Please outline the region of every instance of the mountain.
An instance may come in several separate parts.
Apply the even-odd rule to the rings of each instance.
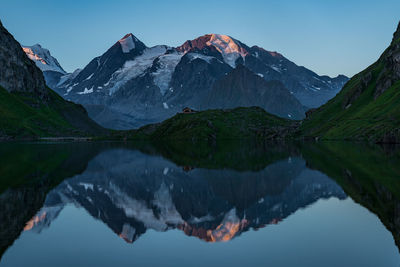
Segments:
[[[94,59],[81,71],[74,77],[65,81],[60,87],[56,88],[57,92],[65,98],[84,105],[93,119],[105,126],[120,129],[127,129],[143,125],[148,122],[158,121],[166,118],[174,113],[165,109],[162,100],[162,91],[163,85],[169,76],[169,70],[176,65],[175,61],[179,60],[180,56],[167,46],[157,46],[148,48],[132,34],[128,34],[116,43],[101,56]]]
[[[14,137],[30,138],[44,136],[80,136],[84,135],[105,133],[105,130],[90,119],[82,106],[66,101],[59,96],[47,87],[42,73],[33,61],[31,61],[23,51],[20,45],[13,37],[3,26],[0,21],[0,134],[0,138],[16,138]]]
[[[305,106],[311,108],[318,107],[323,104],[338,93],[348,78],[343,75],[333,78],[326,76],[320,76],[304,67],[301,67],[290,61],[280,54],[276,52],[271,52],[257,46],[249,47],[241,42],[229,36],[216,34],[208,34],[193,40],[186,42],[177,49],[184,52],[196,52],[203,55],[215,57],[222,60],[234,69],[238,64],[242,64],[266,80],[280,80],[298,100]]]
[[[312,138],[329,139],[351,139],[364,140],[389,143],[393,142],[400,143],[400,101],[400,23],[395,33],[394,33],[392,42],[376,62],[363,71],[356,75],[348,82],[337,96],[318,109],[308,113],[308,119],[302,123],[301,131],[301,135]]]
[[[47,85],[51,88],[56,87],[61,77],[67,74],[56,59],[50,53],[48,49],[42,48],[40,44],[37,44],[32,46],[22,46],[23,50],[30,59],[35,62],[36,66],[42,71]]]
[[[199,110],[204,110],[216,107],[221,108],[220,102],[224,102],[223,98],[217,99],[211,104],[208,100],[220,95],[219,91],[228,88],[236,97],[248,93],[247,100],[243,102],[236,102],[234,108],[241,105],[252,106],[258,105],[278,116],[294,119],[304,119],[304,106],[310,106],[301,95],[306,95],[317,106],[336,94],[346,79],[343,75],[337,78],[321,77],[306,69],[295,65],[277,53],[268,52],[259,48],[250,48],[229,36],[212,34],[203,36],[191,41],[187,41],[181,46],[176,48],[160,45],[149,48],[132,34],[127,34],[101,56],[94,59],[81,71],[75,75],[63,79],[55,89],[64,98],[84,105],[93,119],[104,126],[117,129],[129,129],[139,127],[146,124],[159,122],[179,112],[186,106]],[[249,80],[243,80],[240,86],[231,87],[232,83],[225,76],[233,77],[239,73],[233,70],[242,65],[258,76],[248,75]],[[249,90],[261,82],[260,77],[269,82],[262,84],[263,90]],[[282,105],[272,101],[267,96],[281,96]],[[278,80],[282,83],[271,82]],[[295,96],[300,102],[296,101]]]

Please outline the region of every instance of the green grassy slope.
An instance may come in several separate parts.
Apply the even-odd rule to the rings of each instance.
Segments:
[[[64,100],[54,92],[49,89],[49,94],[50,100],[45,103],[35,96],[25,93],[10,93],[0,86],[0,137],[7,138],[27,138],[55,136],[85,136],[96,133],[103,134],[105,130],[89,119],[86,112],[83,107]]]
[[[176,140],[207,141],[234,139],[265,138],[263,139],[283,138],[291,133],[298,123],[269,114],[259,107],[251,107],[249,108],[239,108],[227,110],[211,110],[203,111],[191,114],[178,114],[162,123],[145,126],[136,131],[126,132],[119,132],[116,136],[124,136],[129,139]]]
[[[322,139],[334,139],[341,140],[345,139],[374,141],[381,142],[400,142],[400,80],[397,75],[396,70],[398,67],[393,59],[400,50],[399,45],[400,41],[399,34],[395,35],[392,44],[383,54],[378,61],[365,70],[355,76],[347,83],[339,94],[327,103],[312,113],[309,118],[303,121],[299,134],[308,137],[318,137]],[[383,93],[379,92],[379,87],[389,80],[390,86]]]
[[[374,98],[375,86],[375,80],[371,83],[355,102],[354,102],[347,108],[343,106],[349,96],[353,94],[355,89],[360,86],[361,78],[364,72],[351,79],[337,96],[312,114],[310,118],[305,120],[302,124],[301,129],[301,135],[307,136],[320,137],[323,139],[342,139],[365,140],[382,140],[386,134],[400,129],[400,81],[391,87],[375,100]],[[374,80],[376,79],[381,69],[381,64],[377,63],[367,69],[372,71]]]
[[[290,146],[282,143],[262,142],[254,142],[254,140],[225,140],[212,145],[205,143],[194,143],[185,141],[161,142],[145,142],[141,141],[132,143],[134,148],[148,154],[157,155],[161,155],[165,158],[170,160],[179,166],[193,168],[218,169],[230,169],[240,171],[258,171],[263,169],[270,164],[279,160],[285,159],[290,156],[295,155],[296,151]]]

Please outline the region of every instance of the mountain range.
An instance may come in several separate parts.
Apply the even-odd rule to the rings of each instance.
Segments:
[[[283,139],[332,140],[353,140],[380,143],[400,143],[400,56],[400,23],[390,45],[374,64],[353,77],[336,96],[320,107],[306,112],[307,118],[301,121],[289,122],[285,119],[274,117],[253,108],[248,108],[213,111],[203,111],[193,114],[182,116],[178,114],[159,124],[148,125],[125,135],[125,137],[135,139],[139,138],[158,139],[175,139],[215,141],[225,139],[240,138]],[[235,80],[236,86],[240,84],[239,80]],[[259,84],[256,88],[262,88]]]
[[[87,66],[70,74],[66,74],[49,52],[38,45],[23,48],[43,71],[48,85],[66,99],[84,105],[93,119],[104,127],[119,129],[131,129],[151,123],[159,122],[179,112],[185,107],[190,107],[196,110],[204,110],[212,108],[228,108],[258,106],[275,115],[290,119],[304,119],[306,109],[319,106],[334,96],[349,78],[342,75],[335,78],[319,75],[303,67],[298,66],[277,52],[269,52],[257,46],[250,47],[235,39],[226,35],[210,34],[188,41],[178,47],[170,47],[163,45],[148,47],[132,34],[127,34],[102,55],[93,59]]]
[[[259,137],[263,139],[290,138],[302,138],[340,140],[367,140],[372,142],[391,143],[400,143],[399,83],[400,79],[400,25],[396,30],[390,45],[375,63],[352,78],[337,95],[319,108],[308,110],[306,119],[294,122],[306,108],[298,94],[290,88],[290,84],[254,70],[261,57],[257,47],[250,48],[230,37],[219,35],[206,35],[174,48],[163,46],[147,47],[131,34],[126,35],[101,56],[91,61],[84,69],[65,75],[57,61],[37,45],[24,49],[0,23],[0,129],[0,138],[34,138],[46,136],[106,136],[110,138],[152,138],[158,136],[171,139],[182,138],[182,130],[186,133],[182,139],[201,139],[214,141],[218,139]],[[136,131],[107,131],[88,118],[88,114],[103,125],[119,129],[139,126],[150,121],[158,122],[179,112],[184,105],[200,110],[197,114],[179,114],[161,123],[151,124]],[[43,74],[37,66],[41,67],[43,72],[58,72],[61,78],[54,89],[66,98],[85,105],[89,113],[82,106],[63,99],[46,86]],[[299,77],[290,70],[288,62],[285,78]],[[264,110],[285,118],[279,118],[254,107],[247,107],[259,104]],[[281,58],[277,53],[265,52],[264,57]],[[310,91],[317,99],[322,90]],[[305,68],[291,65],[300,72]],[[333,78],[323,84],[334,84]],[[201,111],[210,108],[219,108],[219,110]],[[325,79],[312,76],[313,81]],[[268,71],[270,75],[280,73]],[[235,105],[244,107],[238,109]]]

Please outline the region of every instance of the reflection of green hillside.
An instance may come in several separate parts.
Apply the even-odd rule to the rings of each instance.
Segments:
[[[8,143],[6,144],[0,144],[0,158],[2,162],[0,169],[0,193],[8,188],[13,187],[32,185],[36,183],[43,183],[44,179],[49,186],[54,186],[64,179],[74,175],[85,170],[88,160],[96,153],[89,144],[20,144]]]
[[[143,152],[149,154],[159,154],[177,164],[178,166],[195,168],[216,169],[230,169],[240,171],[254,171],[261,170],[272,163],[286,158],[296,153],[296,149],[290,145],[275,143],[270,143],[243,141],[230,141],[218,142],[212,145],[202,142],[195,143],[182,141],[180,142],[152,142],[154,143],[145,142],[135,143],[134,147],[138,148]]]
[[[84,171],[89,160],[98,153],[98,149],[103,146],[88,144],[24,144],[4,143],[0,145],[0,159],[2,163],[0,169],[0,257],[19,235],[28,220],[32,218],[35,214],[42,206],[48,191],[65,179],[71,177]]]
[[[392,232],[398,247],[400,246],[400,150],[397,148],[385,149],[378,146],[369,146],[365,144],[360,145],[348,143],[341,143],[333,142],[313,145],[309,144],[302,147],[301,151],[309,166],[325,173],[330,177],[338,182],[350,197],[377,215],[388,229]]]

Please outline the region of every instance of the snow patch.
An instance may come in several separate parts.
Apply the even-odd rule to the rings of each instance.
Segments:
[[[122,230],[121,234],[120,232],[120,237],[121,237],[125,240],[129,242],[133,242],[134,240],[134,236],[136,232],[136,229],[129,224],[128,223],[124,223]]]
[[[89,80],[93,77],[94,73],[92,73],[92,74],[88,76],[85,80]]]
[[[70,84],[66,82],[68,81],[70,82],[75,79],[82,70],[83,69],[76,69],[73,73],[69,73],[65,75],[61,76],[60,80],[56,86],[59,87],[63,86],[63,85],[67,86]],[[77,85],[77,83],[73,85],[73,87]]]
[[[126,36],[122,39],[118,41],[121,45],[121,46],[123,53],[128,53],[132,50],[135,49],[135,44],[133,40],[131,33],[130,35]]]
[[[113,84],[109,91],[109,95],[113,94],[128,81],[135,78],[144,73],[147,69],[151,67],[155,59],[166,52],[166,46],[156,46],[151,48],[144,50],[143,54],[137,57],[133,60],[126,61],[122,68],[113,73],[110,79],[104,86],[107,86],[112,83]]]
[[[169,54],[166,54],[159,57],[159,62],[158,60],[159,65],[158,69],[151,75],[154,77],[154,82],[160,89],[161,94],[164,95],[168,89],[169,84],[172,78],[172,75],[175,69],[175,68],[180,61],[183,55],[182,53],[173,53]]]
[[[59,72],[63,74],[67,74],[66,73],[62,68],[59,63],[55,58],[51,56],[50,51],[44,48],[43,48],[38,44],[37,44],[33,46],[22,46],[22,48],[25,53],[31,60],[35,62],[36,66],[43,71],[52,71]]]
[[[215,218],[209,214],[206,214],[208,215],[199,218],[197,217],[193,217],[189,219],[189,223],[194,224],[196,224],[208,221],[213,221]]]
[[[271,65],[271,68],[280,73],[281,73],[282,69],[281,71],[281,68],[275,65]]]
[[[80,182],[79,185],[84,187],[86,191],[87,190],[89,189],[93,191],[94,186],[92,186],[94,185],[90,183],[86,183]]]
[[[321,88],[316,86],[312,85],[309,89],[315,92],[322,90],[321,89]]]
[[[79,95],[83,95],[93,93],[94,89],[93,91],[93,87],[90,88],[92,89],[89,89],[85,88],[84,91],[80,92],[78,92]]]
[[[114,191],[110,195],[112,202],[118,207],[122,209],[127,217],[136,219],[144,224],[146,228],[150,228],[159,231],[165,231],[169,225],[178,225],[184,222],[181,216],[173,203],[168,187],[163,182],[158,191],[154,193],[154,198],[151,206],[148,206],[146,202],[134,199],[129,196],[118,187],[115,185],[110,183],[110,189]],[[158,211],[156,215],[152,206],[156,206]]]
[[[226,35],[214,34],[212,34],[210,39],[207,43],[207,45],[212,46],[214,46],[222,55],[225,62],[233,68],[237,67],[236,66],[236,60],[240,57],[244,59],[247,54],[247,53],[237,42],[237,41],[230,37]]]
[[[165,167],[163,171],[163,175],[167,175],[169,171],[169,168],[167,167]]]
[[[163,106],[165,109],[169,109],[169,107],[167,103],[165,102],[163,102]]]
[[[212,60],[217,58],[210,56],[208,56],[196,53],[189,53],[188,55],[190,58],[190,62],[196,59],[198,59],[198,58],[203,60],[207,62],[207,63],[211,63]]]

